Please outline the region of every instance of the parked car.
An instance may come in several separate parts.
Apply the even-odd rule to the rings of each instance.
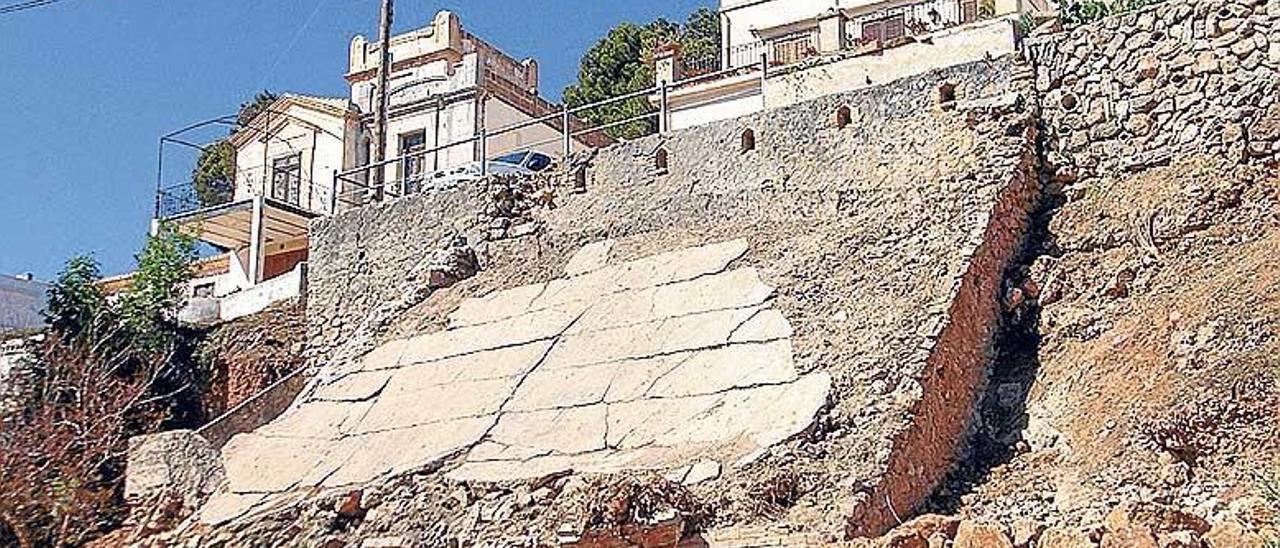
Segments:
[[[553,159],[547,155],[539,152],[526,150],[510,153],[487,160],[486,166],[488,174],[519,175],[526,175],[545,170],[553,164]],[[481,163],[477,162],[471,162],[457,167],[436,171],[430,178],[431,185],[440,188],[478,180],[482,177]]]

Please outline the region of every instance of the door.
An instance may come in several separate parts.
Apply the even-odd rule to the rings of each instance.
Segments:
[[[425,150],[425,131],[417,131],[401,135],[399,148],[402,159],[400,163],[400,177],[404,194],[420,192],[425,171],[425,154],[414,154]]]

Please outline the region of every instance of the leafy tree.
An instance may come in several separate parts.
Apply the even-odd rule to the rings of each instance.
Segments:
[[[612,98],[648,88],[654,85],[653,51],[660,45],[678,42],[690,64],[718,68],[720,33],[718,18],[714,10],[700,8],[691,14],[684,26],[661,18],[644,25],[625,22],[611,29],[607,35],[589,49],[581,60],[577,82],[567,87],[564,92],[565,104],[575,107]],[[655,111],[645,96],[588,109],[578,114],[594,125],[614,123]],[[626,139],[638,137],[655,132],[658,124],[654,118],[646,118],[605,130],[611,137]]]
[[[719,70],[720,65],[721,29],[718,12],[702,6],[690,14],[684,26],[679,40],[684,58],[687,65],[706,67],[712,70]]]
[[[235,149],[227,140],[220,140],[203,149],[192,172],[192,180],[200,206],[210,206],[228,202],[232,198],[234,191],[235,159]]]
[[[36,365],[30,391],[21,395],[16,411],[0,421],[0,503],[0,546],[79,546],[121,524],[128,514],[123,499],[123,473],[129,437],[166,428],[193,426],[201,417],[197,388],[203,377],[191,359],[191,334],[172,321],[173,313],[182,303],[182,290],[191,277],[190,263],[195,258],[195,240],[164,225],[137,256],[138,266],[133,285],[112,304],[98,287],[99,265],[89,256],[72,257],[50,290],[49,318],[53,334],[33,349]]]
[[[97,283],[101,277],[99,264],[89,255],[79,255],[71,258],[57,277],[48,292],[49,299],[45,314],[45,319],[54,331],[69,337],[78,336],[85,331],[93,320],[105,307],[106,299]]]
[[[269,91],[265,90],[256,94],[252,100],[242,103],[239,108],[237,115],[236,125],[236,129],[247,127],[256,116],[267,109],[271,103],[278,99],[278,96]]]
[[[169,328],[176,312],[184,303],[184,290],[192,275],[191,266],[197,255],[196,239],[167,225],[162,225],[156,235],[149,237],[145,247],[137,256],[138,267],[133,277],[133,284],[122,296],[119,304],[121,318],[139,344],[145,348],[156,348],[173,341],[173,330]]]
[[[235,148],[225,139],[221,139],[211,145],[203,149],[192,172],[192,180],[199,206],[207,206],[224,203],[230,200],[234,191],[235,169]],[[246,127],[259,114],[268,108],[278,97],[269,91],[262,91],[255,95],[253,99],[240,105],[236,118],[236,125],[233,131]]]

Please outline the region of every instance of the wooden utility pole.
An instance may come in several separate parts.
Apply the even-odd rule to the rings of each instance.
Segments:
[[[377,85],[377,97],[373,162],[375,169],[371,191],[372,196],[375,201],[381,200],[384,192],[385,165],[380,164],[384,161],[387,144],[388,116],[388,82],[392,61],[390,44],[391,28],[394,15],[393,0],[382,0],[379,32],[380,56]]]

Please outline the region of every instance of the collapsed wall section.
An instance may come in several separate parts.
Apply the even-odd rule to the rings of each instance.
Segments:
[[[360,362],[345,346],[373,347],[387,331],[406,328],[426,342],[447,335],[457,306],[523,286],[536,287],[561,276],[568,258],[585,243],[609,238],[613,243],[606,262],[619,265],[702,246],[741,240],[744,250],[732,267],[754,271],[772,291],[764,303],[787,323],[796,376],[830,378],[829,402],[802,435],[775,439],[740,462],[713,463],[724,472],[691,487],[696,495],[715,501],[721,526],[780,519],[802,529],[837,535],[881,532],[923,499],[960,450],[987,368],[1005,269],[1021,241],[1027,215],[1038,189],[1028,158],[1033,137],[1013,58],[1009,57],[948,68],[874,88],[623,144],[600,151],[585,167],[585,193],[555,195],[555,206],[533,210],[534,228],[493,240],[494,220],[484,213],[508,195],[488,189],[464,189],[409,197],[316,221],[313,232],[308,320],[320,379],[342,379]],[[465,234],[485,268],[475,277],[434,293],[421,277],[421,267],[441,239]],[[232,483],[252,485],[256,468],[287,469],[288,459],[229,468]],[[465,479],[465,459],[449,455],[430,459],[442,474]],[[498,439],[482,428],[478,440],[463,450],[538,440]],[[660,461],[674,473],[691,454]],[[263,432],[290,435],[278,425],[268,425]],[[360,396],[376,406],[379,389]],[[525,427],[526,433],[546,430],[550,423]],[[387,421],[406,419],[391,406]],[[772,493],[768,507],[757,503],[763,493]],[[253,446],[248,437],[229,447]],[[427,406],[451,405],[448,396]],[[356,453],[343,462],[368,460]]]

